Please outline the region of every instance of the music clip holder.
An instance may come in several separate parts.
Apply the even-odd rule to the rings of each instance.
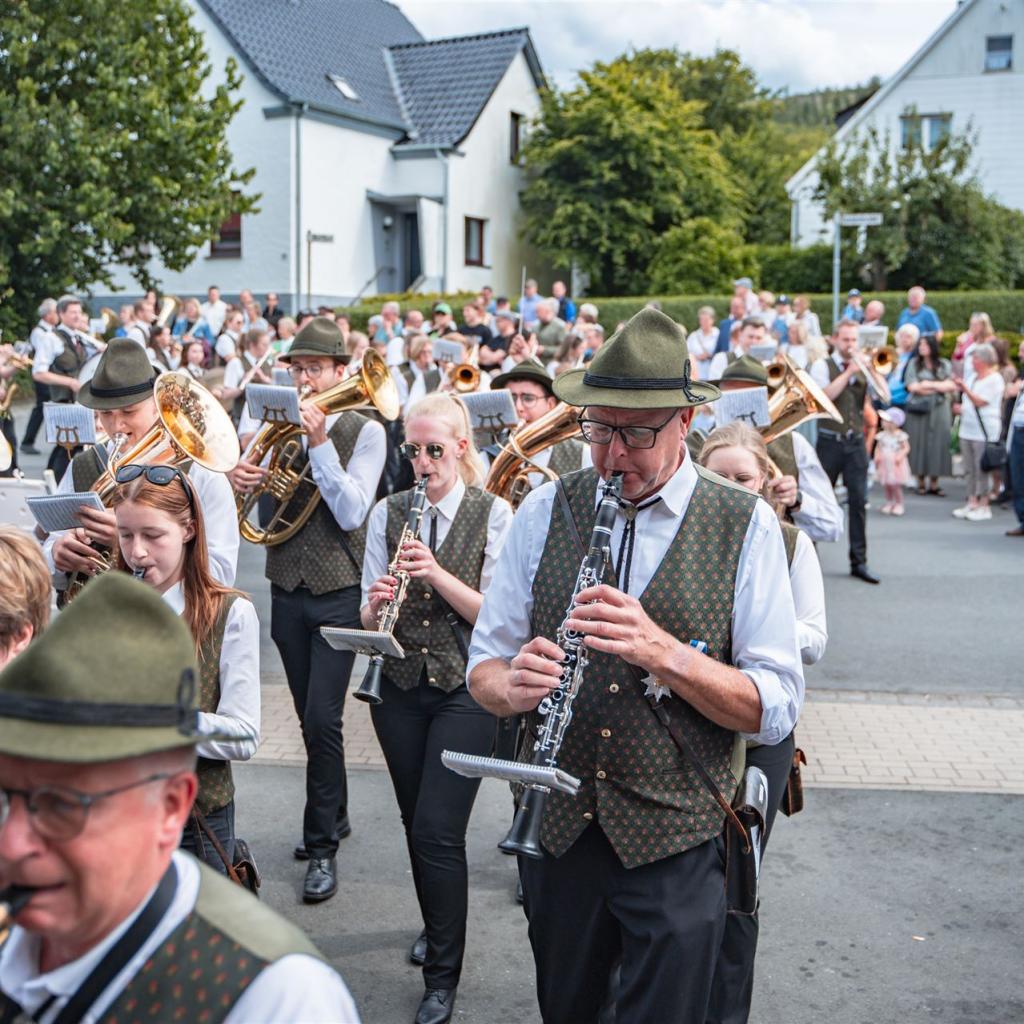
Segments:
[[[353,652],[371,657],[376,656],[387,656],[405,659],[404,649],[390,632],[325,626],[320,628],[321,635],[333,649]]]
[[[74,450],[83,446],[96,444],[95,418],[92,410],[78,404],[46,402],[43,408],[47,442],[64,448],[70,459]]]
[[[518,423],[518,417],[511,394],[507,389],[501,388],[488,391],[471,393],[460,396],[469,413],[471,426],[476,440],[480,443],[482,434],[492,444],[501,443],[509,431],[514,430]]]
[[[528,763],[444,750],[441,755],[442,763],[453,772],[469,778],[492,778],[545,790],[557,790],[576,797],[582,781],[562,769]]]

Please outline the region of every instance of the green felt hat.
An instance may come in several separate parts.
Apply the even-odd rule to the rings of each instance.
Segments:
[[[549,394],[553,396],[553,379],[543,366],[533,359],[528,357],[508,371],[500,374],[491,380],[490,385],[491,390],[504,388],[512,381],[532,381],[541,385]]]
[[[92,379],[81,386],[76,399],[82,405],[95,410],[113,410],[133,405],[152,395],[156,373],[145,348],[131,339],[112,339],[101,357]]]
[[[564,402],[577,407],[594,406],[629,409],[680,408],[703,405],[720,397],[720,391],[710,383],[692,380],[685,334],[682,328],[662,312],[651,308],[645,308],[636,314],[599,349],[588,368],[566,371],[553,381],[553,393]]]
[[[194,643],[187,627],[153,588],[115,570],[92,580],[50,627],[0,672],[0,753],[11,756],[74,763],[93,763],[132,757],[198,744],[196,699],[198,674]]]
[[[287,363],[297,356],[328,357],[346,363],[350,360],[350,355],[345,349],[344,339],[340,329],[332,318],[318,315],[308,322],[296,335],[288,351],[278,356],[276,361]]]
[[[743,355],[728,364],[723,371],[720,379],[711,383],[719,387],[730,382],[742,382],[755,384],[761,386],[767,386],[767,374],[766,367],[759,361],[748,355]]]

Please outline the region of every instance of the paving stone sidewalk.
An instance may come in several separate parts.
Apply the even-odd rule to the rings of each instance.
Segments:
[[[1024,733],[1024,700],[1006,697],[905,695],[866,691],[841,692],[810,689],[798,730],[798,742],[809,758],[805,778],[808,785],[841,788],[1024,794],[1024,769],[1018,757],[1020,738]],[[255,763],[303,764],[306,756],[287,687],[279,676],[265,676],[263,688],[263,740]],[[373,732],[368,706],[351,697],[357,682],[350,688],[345,710],[346,763],[351,767],[384,768],[383,757]],[[357,681],[363,675],[358,665],[353,678]]]

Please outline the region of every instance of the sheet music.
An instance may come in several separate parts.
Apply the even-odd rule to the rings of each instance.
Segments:
[[[302,422],[299,410],[299,393],[294,386],[285,387],[276,385],[248,383],[245,392],[249,413],[254,419],[265,422],[289,423],[300,426]]]
[[[285,367],[274,366],[272,370],[273,384],[280,387],[294,387],[288,369]]]
[[[96,443],[94,411],[78,404],[58,403],[44,403],[44,419],[47,443],[73,447],[80,445],[92,445]]]
[[[873,348],[885,346],[887,344],[889,329],[883,325],[862,326],[858,327],[858,339],[859,343],[862,348]]]
[[[94,491],[58,495],[27,497],[25,501],[36,520],[43,529],[49,533],[74,529],[82,525],[76,514],[84,506],[103,511],[104,506],[98,495]]]
[[[738,420],[743,420],[756,429],[770,424],[767,387],[754,387],[722,392],[721,397],[713,404],[716,427]]]
[[[463,361],[465,354],[464,346],[458,342],[452,342],[439,338],[432,341],[432,350],[433,358],[435,362],[447,361],[455,363],[459,363]]]
[[[518,417],[511,393],[506,389],[502,388],[490,391],[470,393],[459,396],[469,412],[471,425],[475,431],[480,429],[494,432],[514,428],[518,423]]]
[[[760,345],[752,346],[749,352],[750,357],[762,363],[769,362],[774,359],[777,353],[777,346],[773,344]]]

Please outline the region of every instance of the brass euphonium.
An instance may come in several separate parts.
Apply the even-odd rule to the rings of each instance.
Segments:
[[[769,386],[775,388],[770,393],[768,404],[770,423],[759,429],[767,445],[807,421],[820,418],[830,418],[841,423],[842,417],[835,405],[807,372],[801,369],[785,354],[779,354],[769,367]],[[773,386],[771,382],[773,374],[777,376],[781,367],[781,379]]]
[[[310,477],[311,468],[302,448],[302,427],[286,422],[267,422],[256,434],[245,453],[246,461],[260,466],[268,456],[267,473],[253,490],[235,495],[241,536],[250,543],[272,546],[285,542],[297,533],[314,512],[320,500],[320,491],[314,487],[304,507],[292,509],[293,499],[301,484]],[[364,355],[360,371],[320,393],[303,397],[303,404],[315,405],[327,415],[372,406],[388,421],[396,419],[401,409],[397,388],[383,357],[369,349]],[[263,527],[249,519],[265,492],[277,500],[277,506],[268,523]]]
[[[492,461],[484,487],[488,492],[504,498],[516,509],[531,489],[529,472],[540,472],[550,480],[556,479],[556,475],[547,468],[536,465],[532,460],[538,453],[560,442],[579,436],[578,409],[563,402],[532,423],[526,424],[515,431]]]

